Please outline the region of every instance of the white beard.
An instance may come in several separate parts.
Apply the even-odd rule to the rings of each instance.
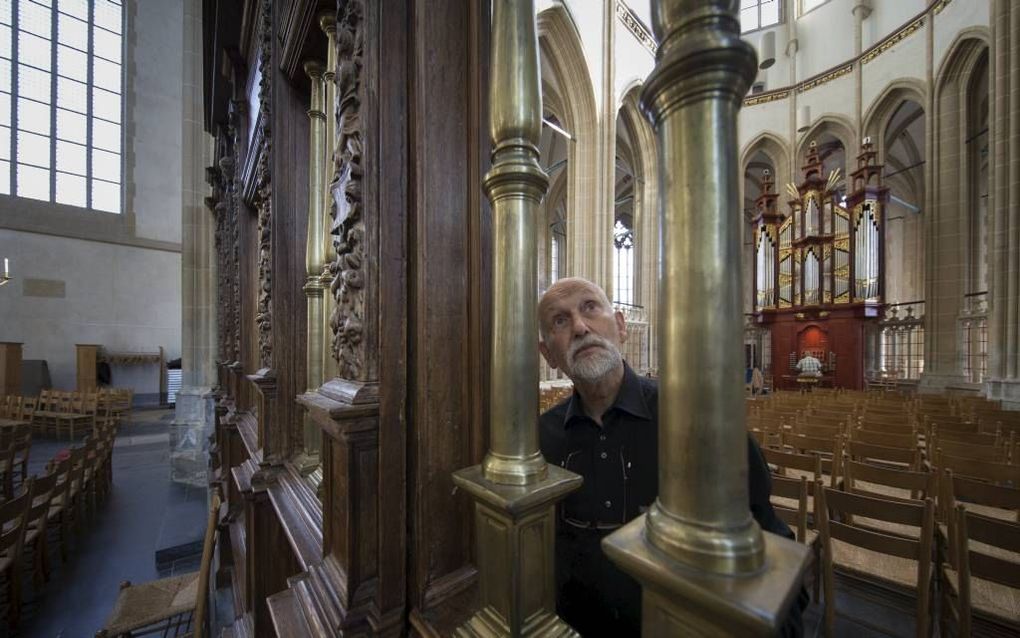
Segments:
[[[570,376],[589,383],[598,381],[623,364],[622,355],[616,345],[609,341],[595,335],[590,334],[582,339],[571,344],[566,356],[567,366],[565,372]],[[599,345],[603,349],[590,351],[580,360],[575,360],[576,353],[582,348],[595,344]]]

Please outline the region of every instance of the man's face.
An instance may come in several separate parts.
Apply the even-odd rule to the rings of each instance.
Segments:
[[[562,369],[571,379],[589,382],[597,381],[623,364],[619,346],[626,340],[625,322],[622,313],[615,312],[602,290],[586,280],[573,278],[558,281],[545,293],[539,304],[539,319],[544,338],[539,345],[541,352],[551,367]]]

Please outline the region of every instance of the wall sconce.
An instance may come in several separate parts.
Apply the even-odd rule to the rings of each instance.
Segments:
[[[0,286],[7,284],[11,278],[9,274],[9,259],[4,257],[3,264],[3,271],[0,275]]]

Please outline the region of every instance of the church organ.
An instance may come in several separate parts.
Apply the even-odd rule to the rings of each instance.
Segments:
[[[859,389],[864,385],[865,325],[881,315],[883,299],[883,216],[889,190],[882,185],[881,172],[870,138],[864,139],[856,168],[851,174],[845,199],[839,192],[840,175],[838,167],[825,176],[819,146],[811,141],[803,169],[804,177],[800,185],[788,184],[788,213],[781,212],[773,177],[768,171],[763,175],[753,223],[754,261],[754,309],[757,323],[770,330],[773,372],[778,387],[795,388],[796,362],[805,354],[811,354],[823,362],[823,379],[836,386]]]

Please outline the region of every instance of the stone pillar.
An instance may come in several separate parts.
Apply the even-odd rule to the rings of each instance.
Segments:
[[[207,439],[214,425],[212,388],[216,383],[216,274],[214,241],[215,219],[205,205],[205,168],[212,160],[211,140],[204,130],[203,120],[202,41],[202,5],[200,0],[184,1],[182,112],[182,357],[182,387],[177,395],[175,419],[170,429],[171,475],[174,481],[203,485],[206,481],[206,459]]]
[[[992,6],[992,27],[990,101],[992,111],[990,116],[992,184],[989,227],[991,315],[989,327],[989,379],[986,385],[989,396],[1003,401],[1004,406],[1020,409],[1020,94],[1016,91],[1020,83],[1020,7],[1010,0],[994,0]]]
[[[744,222],[738,202],[737,110],[756,72],[754,49],[740,39],[736,0],[661,0],[653,4],[653,27],[660,44],[656,66],[645,85],[640,102],[656,131],[662,178],[660,190],[661,266],[658,325],[660,361],[659,496],[648,512],[605,538],[601,544],[609,558],[643,584],[642,634],[650,636],[775,634],[796,596],[807,560],[806,547],[761,530],[748,509],[747,462],[742,383],[742,345],[741,281],[730,270],[740,259],[740,225]],[[693,371],[688,361],[701,362]]]

